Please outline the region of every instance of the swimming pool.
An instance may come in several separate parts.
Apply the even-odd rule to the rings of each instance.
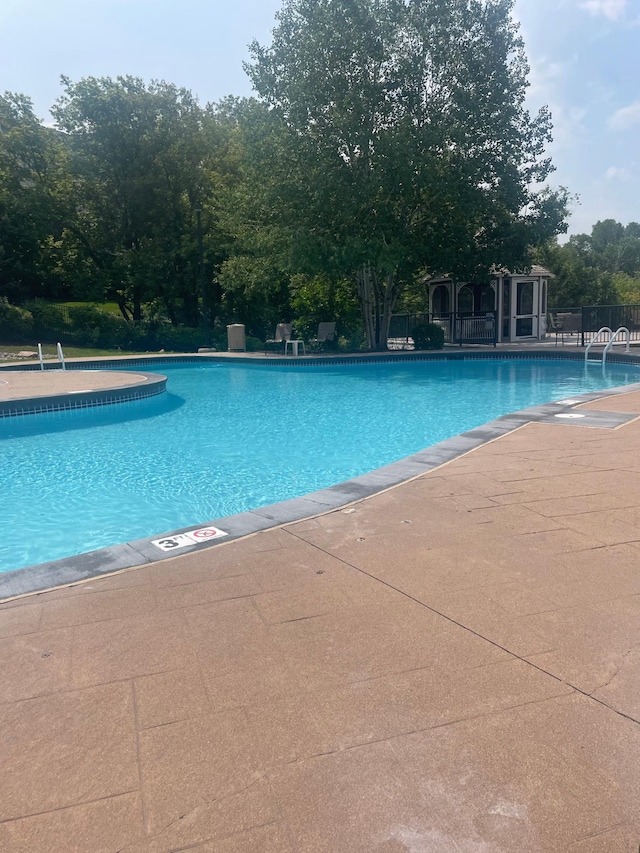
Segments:
[[[163,364],[159,369],[169,377],[167,395],[108,407],[0,420],[0,481],[2,485],[2,535],[0,539],[0,571],[6,571],[205,522],[311,492],[374,469],[514,410],[587,392],[639,381],[638,367],[610,363],[605,370],[573,360],[481,359],[294,365],[227,363]]]

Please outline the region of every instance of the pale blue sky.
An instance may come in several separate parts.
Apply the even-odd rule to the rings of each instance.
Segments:
[[[267,42],[281,0],[5,0],[0,0],[0,90],[20,91],[32,97],[38,114],[48,119],[48,109],[61,92],[58,77],[137,75],[146,79],[159,78],[191,89],[204,104],[229,94],[248,95],[252,90],[241,66],[252,38]],[[587,232],[596,220],[611,217],[623,222],[640,221],[640,179],[638,145],[640,129],[640,0],[516,0],[515,16],[521,23],[531,67],[529,100],[532,108],[548,103],[554,118],[554,142],[550,150],[557,168],[552,181],[581,196],[570,220],[570,233]]]

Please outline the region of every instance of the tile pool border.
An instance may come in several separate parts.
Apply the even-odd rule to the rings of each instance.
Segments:
[[[63,391],[52,395],[23,398],[14,398],[0,402],[0,419],[101,406],[140,400],[161,394],[166,391],[167,377],[161,374],[140,372],[139,376],[144,377],[143,381],[127,386],[117,386],[88,391]],[[23,372],[18,368],[14,367],[12,372]]]
[[[111,369],[116,370],[120,367],[154,367],[160,365],[208,363],[254,365],[285,368],[324,365],[366,363],[384,363],[404,361],[481,360],[500,360],[507,358],[546,360],[573,360],[584,361],[584,349],[567,350],[544,347],[539,348],[531,347],[524,351],[520,348],[507,346],[502,348],[480,350],[451,348],[432,352],[393,351],[378,353],[329,354],[294,357],[274,356],[268,357],[249,354],[198,353],[171,355],[122,356],[115,358],[80,358],[66,361],[66,370],[83,370],[89,365],[95,365],[106,370]],[[627,354],[610,352],[607,357],[607,363],[640,364],[640,351]],[[36,362],[21,362],[0,365],[0,376],[3,371],[40,371],[40,365]],[[57,362],[45,362],[45,370],[58,370],[59,366]]]
[[[256,509],[132,541],[49,562],[0,573],[0,601],[70,585],[123,570],[139,567],[208,548],[212,548],[245,536],[336,510],[369,497],[428,472],[529,423],[559,423],[613,429],[638,418],[637,414],[585,410],[581,419],[557,420],[558,414],[571,414],[576,407],[588,402],[640,390],[639,383],[576,395],[571,401],[550,402],[511,413],[358,477],[303,496]],[[182,547],[179,552],[162,552],[152,544],[153,540],[199,529],[206,526],[214,526],[227,532],[226,538]],[[474,352],[412,356],[409,360],[475,359],[480,358],[499,359],[507,357],[584,360],[583,354],[553,354],[531,350],[526,353],[507,351],[496,353]],[[212,360],[275,365],[284,361],[279,359],[236,359],[225,357]],[[318,364],[337,363],[332,358],[315,360],[289,359],[283,364]],[[640,355],[613,356],[609,361],[640,365]],[[175,362],[182,363],[203,361],[200,356],[178,356],[177,358],[163,357],[164,363]],[[348,363],[380,360],[370,356],[338,359]],[[407,356],[383,355],[383,361],[407,361]],[[135,365],[157,364],[156,359],[135,360]],[[82,365],[93,363],[105,368],[110,363],[83,360]],[[124,361],[119,359],[113,365],[122,365]]]

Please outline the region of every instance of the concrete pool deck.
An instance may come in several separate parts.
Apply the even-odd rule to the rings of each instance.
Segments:
[[[0,605],[0,849],[5,853],[176,853],[342,853],[409,851],[637,851],[640,835],[640,420],[629,420],[614,429],[577,421],[529,423],[434,470],[350,506],[190,554]],[[640,414],[640,391],[589,402],[573,411]]]
[[[137,385],[143,383],[146,377],[142,374],[112,371],[45,370],[47,371],[1,371],[0,376],[0,401],[5,402],[12,400],[46,397],[62,394],[76,393],[86,390],[100,390]],[[87,385],[91,385],[92,389],[87,389]]]
[[[79,408],[124,402],[161,393],[166,389],[166,377],[159,374],[138,373],[113,370],[16,370],[4,370],[0,371],[0,417],[12,416],[73,408]]]

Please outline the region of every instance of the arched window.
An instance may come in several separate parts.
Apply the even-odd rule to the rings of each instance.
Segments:
[[[495,290],[490,284],[482,287],[481,296],[481,312],[494,312],[496,307],[495,300]]]
[[[467,284],[458,292],[458,311],[464,313],[474,313],[474,297],[472,289]]]
[[[442,315],[450,313],[450,298],[449,287],[445,285],[439,285],[433,289],[431,303],[431,313],[438,315]]]

